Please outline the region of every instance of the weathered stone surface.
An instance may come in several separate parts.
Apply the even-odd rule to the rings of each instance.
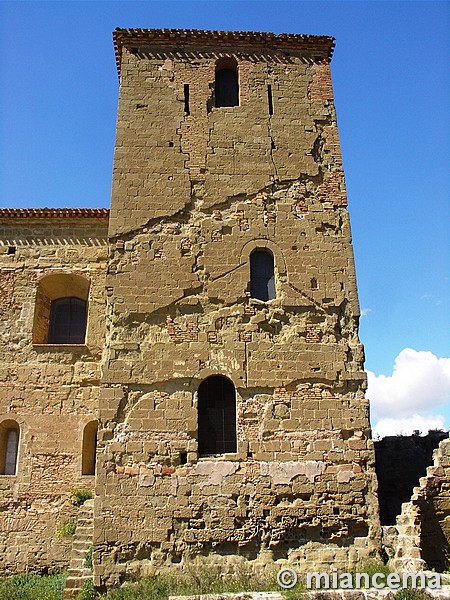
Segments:
[[[442,440],[433,454],[433,466],[427,468],[427,476],[420,479],[420,485],[414,488],[410,501],[402,504],[401,514],[397,518],[397,536],[391,537],[390,562],[395,570],[418,571],[428,568],[442,571],[447,568],[450,549],[450,461],[450,438]]]
[[[345,188],[329,69],[329,38],[316,38],[314,53],[305,39],[295,38],[286,53],[277,37],[270,42],[218,34],[165,33],[122,31],[116,32],[121,74],[109,237],[111,250],[107,278],[107,329],[100,395],[100,431],[95,528],[96,583],[110,585],[138,570],[180,568],[198,559],[227,571],[282,561],[294,562],[304,571],[313,565],[344,566],[376,555],[380,547],[373,446],[369,438],[368,404],[364,397],[363,350],[358,338],[359,311]],[[198,444],[198,387],[211,375],[222,375],[234,384],[236,399],[237,452],[202,457]],[[263,248],[274,256],[276,298],[266,302],[250,297],[250,254]],[[240,106],[214,107],[216,61],[231,58],[237,62]],[[189,89],[189,110],[186,106],[186,85]],[[267,100],[272,93],[272,111]]]
[[[16,421],[21,428],[17,475],[1,475],[0,568],[4,571],[67,566],[71,544],[54,536],[60,523],[77,515],[70,501],[71,488],[95,487],[94,544],[94,583],[111,586],[130,576],[198,565],[228,573],[241,569],[271,571],[291,562],[299,571],[345,569],[379,554],[380,542],[376,481],[363,368],[364,352],[358,337],[359,312],[349,219],[329,65],[331,39],[317,37],[165,32],[116,32],[121,77],[110,219],[104,214],[46,212],[42,215],[0,213],[0,345],[0,422]],[[199,386],[210,377],[220,375],[232,382],[236,400],[236,451],[203,456],[199,447]],[[86,345],[62,346],[47,343],[50,301],[66,294],[68,284],[74,296],[87,296],[88,322]],[[443,483],[450,460],[445,454],[421,482],[412,503],[433,497],[433,509],[448,536],[448,501]],[[266,301],[251,297],[250,258],[254,250],[267,250],[273,255],[276,298]],[[235,59],[239,78],[239,106],[214,106],[216,61]],[[96,477],[81,474],[83,427],[94,420],[100,421]],[[415,539],[420,512],[404,513],[401,534]],[[408,560],[420,559],[419,541],[408,546]],[[185,87],[189,85],[189,111],[186,106]]]
[[[380,508],[380,520],[382,525],[395,525],[396,517],[400,514],[402,503],[409,502],[415,486],[419,485],[419,479],[427,474],[427,468],[433,465],[433,452],[438,446],[441,440],[449,436],[448,432],[438,431],[431,431],[426,435],[422,436],[418,434],[407,436],[390,436],[374,442],[376,459],[376,469],[379,487],[378,492]]]
[[[94,476],[82,475],[82,440],[84,427],[89,422],[98,419],[98,405],[101,355],[104,344],[105,301],[104,296],[107,244],[108,213],[101,214],[61,216],[56,211],[43,218],[35,211],[26,216],[5,215],[3,210],[0,219],[0,247],[9,251],[0,253],[0,352],[0,424],[12,420],[18,423],[20,430],[19,449],[16,475],[0,475],[0,570],[5,573],[31,569],[47,569],[54,571],[68,567],[72,539],[57,537],[56,532],[64,522],[75,520],[78,511],[71,501],[71,489],[94,489]],[[86,344],[79,346],[67,346],[33,343],[36,331],[39,327],[39,283],[49,277],[62,275],[75,275],[87,282],[89,315]]]

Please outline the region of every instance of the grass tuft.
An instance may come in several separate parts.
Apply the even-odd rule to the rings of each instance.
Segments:
[[[90,491],[86,489],[73,489],[71,492],[72,504],[76,506],[79,506],[83,505],[86,500],[92,499],[93,496],[91,491]]]
[[[56,536],[61,539],[61,538],[70,537],[74,535],[76,530],[76,522],[72,521],[63,521],[59,526],[56,532]]]

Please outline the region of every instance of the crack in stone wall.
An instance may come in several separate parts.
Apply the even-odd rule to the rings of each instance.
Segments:
[[[95,540],[95,583],[108,585],[146,569],[182,568],[194,559],[220,562],[225,568],[234,561],[268,565],[281,559],[305,565],[347,564],[378,553],[379,543],[373,452],[364,390],[363,351],[357,333],[359,313],[345,189],[328,66],[296,54],[194,50],[174,53],[167,49],[123,50],[110,228],[111,249],[107,280],[107,339],[103,363]],[[219,374],[229,378],[236,390],[238,452],[202,459],[198,453],[198,387],[207,377]],[[276,299],[266,303],[251,298],[249,258],[254,249],[266,249],[274,255]],[[239,107],[214,108],[215,63],[219,57],[235,56],[239,74]],[[267,84],[272,86],[273,114],[269,115]],[[184,86],[189,85],[189,115],[185,111]]]

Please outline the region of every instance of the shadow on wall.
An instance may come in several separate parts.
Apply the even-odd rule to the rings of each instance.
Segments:
[[[449,437],[449,432],[434,430],[423,436],[416,434],[409,436],[389,436],[375,442],[376,472],[378,480],[378,491],[381,525],[395,525],[397,516],[401,513],[401,504],[410,501],[414,487],[419,485],[419,479],[425,476],[427,467],[433,464],[433,452],[442,440]]]

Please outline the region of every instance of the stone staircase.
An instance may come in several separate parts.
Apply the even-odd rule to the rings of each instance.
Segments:
[[[405,571],[420,572],[428,567],[423,557],[423,540],[424,528],[427,524],[427,519],[431,519],[437,524],[437,517],[433,505],[433,501],[437,496],[441,510],[441,518],[446,515],[444,522],[450,520],[450,439],[443,439],[433,454],[433,465],[427,468],[427,475],[419,479],[419,486],[415,487],[410,502],[402,504],[402,512],[397,518],[397,537],[391,529],[390,551],[391,557],[390,564],[393,569],[400,572]],[[437,537],[432,543],[440,544]]]
[[[91,568],[86,567],[86,556],[92,547],[93,541],[93,514],[94,500],[92,499],[84,502],[79,510],[76,530],[73,538],[68,576],[66,580],[63,596],[64,600],[75,597],[82,589],[86,581],[93,581],[93,573]]]

